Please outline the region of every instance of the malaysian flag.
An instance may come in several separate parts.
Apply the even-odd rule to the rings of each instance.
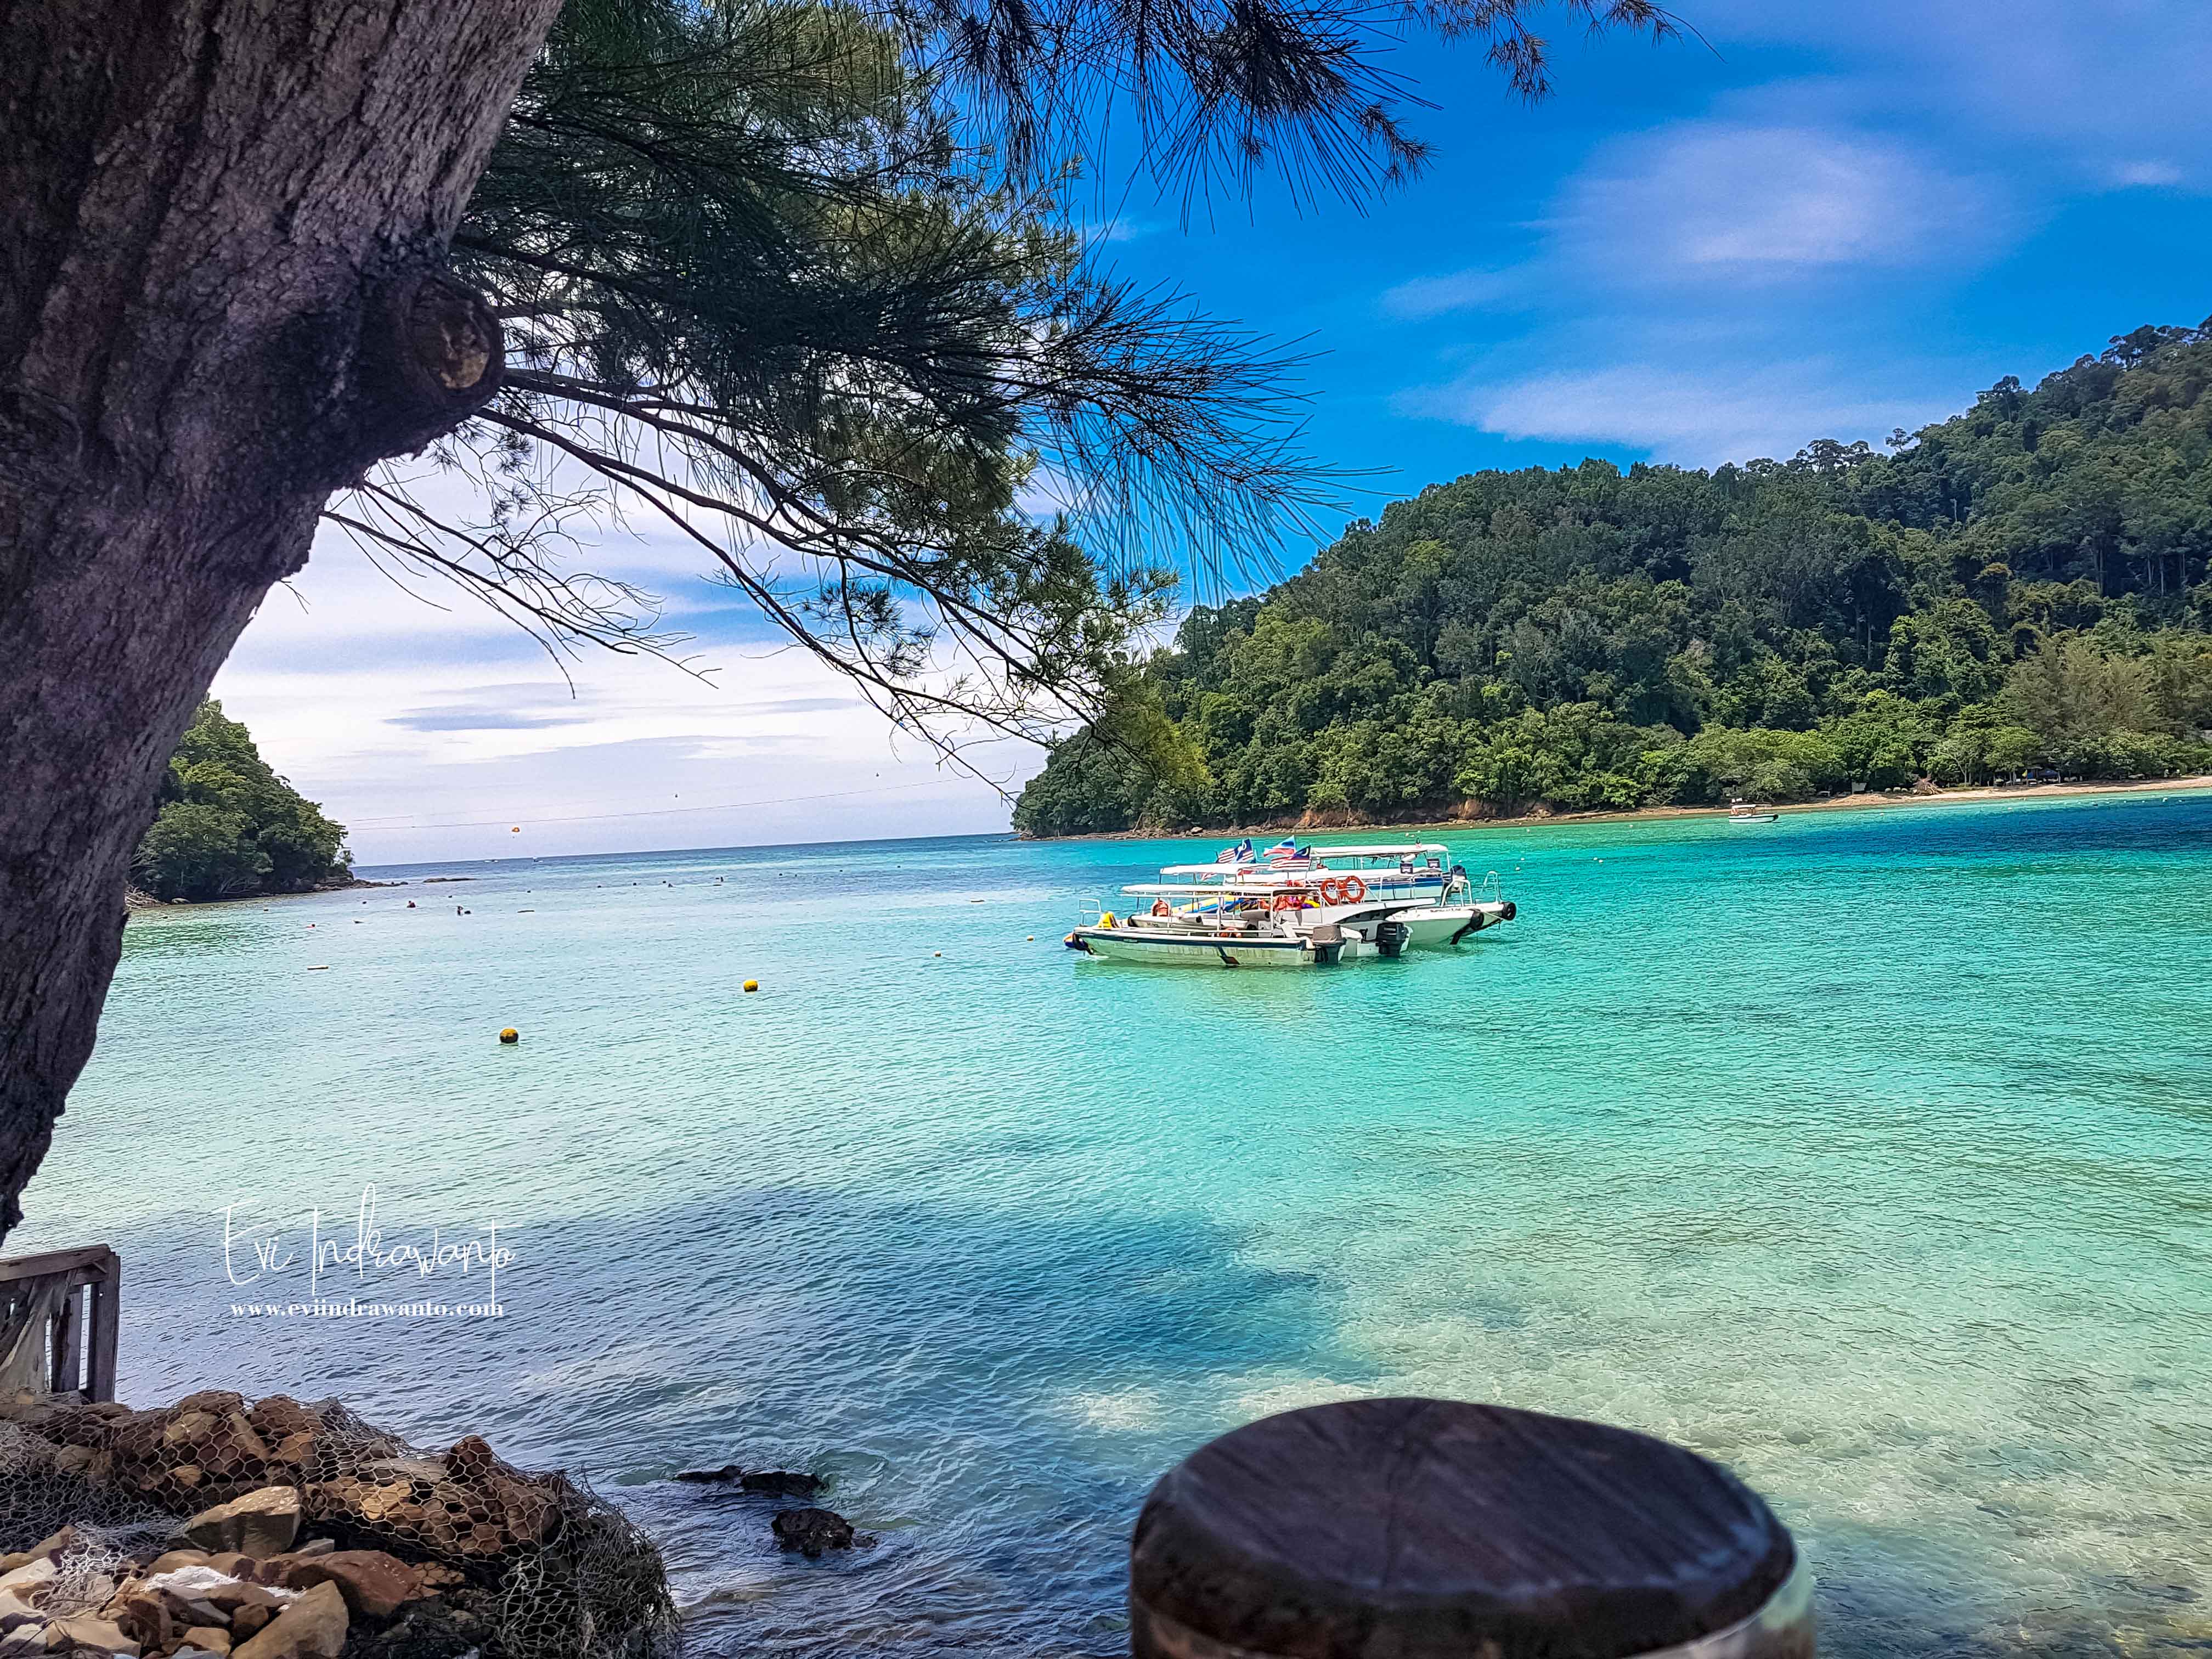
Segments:
[[[1310,849],[1301,849],[1296,843],[1295,837],[1291,836],[1267,849],[1265,856],[1270,862],[1303,861],[1310,857]]]

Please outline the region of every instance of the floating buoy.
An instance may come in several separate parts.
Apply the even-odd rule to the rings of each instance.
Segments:
[[[743,982],[743,990],[749,994],[757,992],[758,988],[758,981],[754,980],[748,980]]]
[[[511,830],[511,833],[520,834],[520,826],[514,826]]]
[[[941,958],[944,953],[940,951],[933,953],[934,957]]]
[[[499,1034],[498,1040],[501,1044],[512,1045],[519,1042],[519,1031],[514,1028],[503,1028]]]
[[[1034,942],[1036,936],[1034,935],[1030,935],[1027,936],[1029,942]]]

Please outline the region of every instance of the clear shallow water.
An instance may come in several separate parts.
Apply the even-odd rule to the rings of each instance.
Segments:
[[[1279,975],[1109,967],[1059,948],[1080,901],[1188,854],[1188,843],[901,842],[436,867],[479,878],[134,920],[98,1049],[29,1198],[23,1250],[106,1238],[127,1259],[123,1394],[146,1401],[208,1384],[343,1396],[422,1442],[479,1429],[517,1462],[570,1465],[609,1485],[667,1544],[702,1652],[1085,1655],[1126,1650],[1120,1607],[1126,1531],[1152,1480],[1201,1439],[1268,1410],[1358,1393],[1437,1392],[1606,1419],[1666,1434],[1727,1461],[1771,1498],[1814,1558],[1829,1655],[2203,1650],[2212,1623],[2212,794],[1793,815],[1755,832],[1705,820],[1450,834],[1470,870],[1498,869],[1521,916],[1455,954]],[[388,1242],[495,1219],[514,1250],[497,1320],[237,1318],[223,1268],[222,1208],[349,1222],[369,1182]],[[882,1539],[876,1549],[811,1565],[773,1551],[766,1503],[666,1483],[675,1468],[729,1460],[831,1474],[827,1503]]]

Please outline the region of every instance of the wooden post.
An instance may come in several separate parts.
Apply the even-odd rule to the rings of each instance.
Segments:
[[[80,1305],[82,1291],[74,1281],[64,1288],[51,1325],[49,1341],[51,1371],[49,1391],[57,1394],[80,1390]]]
[[[1378,1399],[1316,1407],[1267,1418],[1211,1442],[1166,1474],[1150,1494],[1133,1535],[1129,1600],[1136,1659],[1619,1659],[1668,1652],[1668,1659],[1814,1659],[1809,1577],[1787,1531],[1757,1496],[1720,1466],[1662,1440],[1606,1425],[1493,1407],[1423,1399]]]
[[[104,1275],[92,1283],[88,1292],[91,1299],[88,1361],[86,1391],[89,1401],[106,1401],[116,1399],[117,1368],[119,1332],[120,1259],[110,1253]]]

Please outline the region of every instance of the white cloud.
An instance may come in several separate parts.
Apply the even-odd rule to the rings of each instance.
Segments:
[[[1724,57],[1736,47],[1765,44],[1814,49],[1861,82],[1869,115],[1908,115],[1917,126],[1948,129],[1962,145],[1983,147],[2013,168],[2036,154],[2098,179],[2146,152],[2200,156],[2212,142],[2212,9],[2199,0],[1863,0],[1856,6],[1777,5],[1771,0],[1702,0],[1696,23]]]
[[[1095,232],[1096,239],[1103,243],[1127,243],[1143,240],[1175,228],[1170,222],[1120,214],[1111,218]]]
[[[1494,381],[1473,377],[1450,386],[1409,394],[1403,403],[1409,411],[1450,420],[1510,438],[1633,446],[1663,461],[1704,465],[1765,457],[1787,458],[1816,435],[1874,441],[1899,425],[1912,428],[1945,411],[1942,395],[1868,398],[1840,390],[1844,376],[1832,364],[1806,361],[1747,373],[1637,362],[1576,372],[1540,374]]]
[[[1419,320],[1462,310],[1501,307],[1513,303],[1519,296],[1524,283],[1520,274],[1510,271],[1470,270],[1407,281],[1385,290],[1380,303],[1386,314],[1408,320]]]
[[[573,688],[528,636],[462,597],[438,610],[393,586],[337,535],[325,532],[306,572],[265,603],[218,676],[213,693],[252,730],[266,759],[349,828],[356,860],[365,865],[449,858],[989,831],[1006,828],[1006,806],[986,784],[938,769],[922,744],[900,741],[845,680],[799,651],[714,636],[693,647],[714,676],[703,682],[659,660],[590,652],[569,666]],[[1041,753],[1010,744],[988,752],[1015,781],[1042,764]],[[621,544],[590,551],[620,557]]]
[[[1875,440],[1946,413],[1957,399],[1961,366],[1877,348],[1886,298],[1966,275],[1990,257],[2021,222],[1997,184],[1960,173],[1897,139],[1853,126],[1836,85],[1819,79],[1735,99],[1730,115],[1689,119],[1609,142],[1559,189],[1535,257],[1515,273],[1474,273],[1522,295],[1535,325],[1522,341],[1493,343],[1462,373],[1400,395],[1397,409],[1514,438],[1641,452],[1690,465],[1792,454],[1815,436]],[[1391,293],[1400,308],[1443,307],[1450,293],[1409,283]]]
[[[2181,185],[2187,177],[2181,168],[2169,162],[2153,161],[2136,161],[2118,164],[2112,172],[2112,182],[2122,187],[2167,187]]]
[[[1825,274],[1843,268],[1892,268],[1940,260],[1960,264],[1980,256],[2000,217],[1987,191],[1893,142],[1838,129],[1703,119],[1615,142],[1564,193],[1548,262],[1576,276],[1643,286],[1655,280],[1770,282]]]

